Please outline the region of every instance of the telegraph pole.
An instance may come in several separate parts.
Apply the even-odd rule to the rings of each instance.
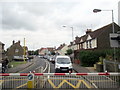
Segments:
[[[25,45],[25,37],[24,39],[24,49],[23,47],[24,51],[24,63],[26,58],[25,57],[26,52]]]

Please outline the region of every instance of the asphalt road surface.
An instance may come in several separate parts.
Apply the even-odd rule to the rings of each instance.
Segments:
[[[45,76],[35,76],[35,83],[34,87],[39,89],[40,88],[62,88],[66,89],[77,88],[85,88],[83,89],[90,88],[107,88],[105,87],[110,88],[116,88],[118,87],[118,83],[113,80],[114,76],[113,78],[106,76],[98,76],[100,77],[96,76],[71,76],[73,75],[65,76],[61,76],[47,75]],[[17,77],[18,76],[11,77],[5,76],[7,77],[3,77],[2,82],[2,88],[15,88],[13,89],[18,88],[27,88],[27,86],[28,78],[26,76],[20,77],[21,76]],[[45,59],[39,57],[35,57],[34,60],[34,64],[27,68],[19,72],[22,73],[30,73],[28,72],[33,71],[37,68],[41,66],[42,68],[43,66],[44,72],[45,73],[53,73],[55,72],[54,65],[54,64]]]

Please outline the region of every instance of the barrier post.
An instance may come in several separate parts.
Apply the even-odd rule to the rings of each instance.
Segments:
[[[31,89],[34,88],[34,74],[33,73],[29,73],[27,77],[28,77],[27,87],[28,89],[31,88]]]

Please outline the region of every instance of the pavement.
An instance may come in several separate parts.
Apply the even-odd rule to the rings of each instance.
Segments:
[[[74,64],[73,62],[73,67],[76,72],[79,73],[91,73],[98,72],[93,68],[95,67],[85,67],[78,65],[80,64]],[[34,63],[33,59],[31,62],[28,62],[25,64],[20,65],[16,67],[10,68],[7,70],[7,73],[17,73],[22,70],[26,68],[27,68],[33,64],[34,64]]]
[[[73,67],[76,72],[79,73],[93,73],[98,72],[93,68],[95,67],[85,67],[78,65],[80,64],[74,64],[73,62]]]

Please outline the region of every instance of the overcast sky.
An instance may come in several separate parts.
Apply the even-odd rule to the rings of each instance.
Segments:
[[[52,47],[56,46],[57,48],[60,44],[64,43],[69,44],[72,39],[72,31],[70,27],[73,27],[74,34],[74,38],[76,36],[80,36],[84,35],[86,30],[88,29],[92,29],[93,31],[112,22],[111,17],[112,16],[111,12],[107,11],[97,13],[93,13],[93,9],[98,8],[98,9],[109,10],[113,9],[114,11],[114,20],[117,24],[118,22],[118,3],[120,0],[0,0],[0,37],[1,35],[0,41],[4,43],[5,45],[5,49],[9,47],[12,43],[13,40],[17,41],[19,40],[21,41],[21,45],[25,45],[23,44],[24,40],[25,37],[26,41],[26,44],[30,50],[37,49],[43,47]],[[66,24],[66,27],[61,27]]]

